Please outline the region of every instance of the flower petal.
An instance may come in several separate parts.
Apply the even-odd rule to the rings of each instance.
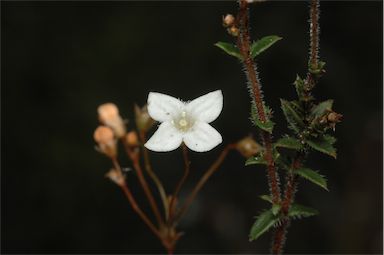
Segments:
[[[175,98],[171,96],[155,92],[150,92],[148,96],[148,112],[149,114],[154,120],[162,122],[169,120],[176,116],[184,109],[185,105],[185,104],[176,98]]]
[[[152,136],[144,145],[147,149],[158,152],[165,152],[174,150],[178,148],[182,142],[182,138],[183,136],[181,132],[175,128],[173,124],[169,122],[163,122],[159,127],[158,129]]]
[[[223,106],[223,95],[221,90],[216,90],[216,91],[208,93],[193,100],[186,105],[186,111],[193,116],[197,120],[203,121],[209,123],[215,120],[220,114],[222,110]]]
[[[219,132],[210,125],[204,122],[199,121],[195,123],[193,127],[189,131],[184,134],[183,140],[187,147],[194,151],[199,152],[204,152],[208,151],[212,149],[222,142],[222,138]]]

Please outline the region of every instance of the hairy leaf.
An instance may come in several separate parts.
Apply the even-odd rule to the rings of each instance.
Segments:
[[[246,160],[245,165],[245,166],[259,164],[263,165],[267,165],[268,163],[266,159],[265,159],[263,155],[258,155],[260,156],[255,156],[250,158]]]
[[[259,196],[262,200],[272,203],[272,199],[270,195],[261,195]]]
[[[301,113],[296,109],[295,108],[296,106],[291,102],[281,99],[281,107],[288,123],[289,123],[289,127],[298,133],[299,132],[304,128],[303,117]]]
[[[311,64],[309,64],[309,72],[316,75],[321,75],[324,70],[324,67],[326,63],[322,61],[319,61],[317,65],[315,66],[314,66]]]
[[[241,60],[243,59],[243,58],[238,48],[234,45],[230,43],[222,42],[218,42],[214,45],[225,51],[228,54],[232,56],[236,57]]]
[[[250,232],[249,239],[251,241],[255,240],[260,237],[260,236],[271,228],[278,220],[278,216],[274,215],[272,211],[273,210],[268,210],[259,215],[256,220],[252,227]]]
[[[299,99],[304,99],[304,81],[298,74],[295,81],[294,80],[294,84],[296,89],[296,93],[297,93]]]
[[[290,217],[295,218],[308,217],[316,215],[319,213],[316,209],[298,204],[292,204],[289,210],[288,215]]]
[[[311,116],[314,117],[319,117],[323,116],[326,112],[332,110],[333,102],[333,100],[328,100],[321,102],[312,108],[311,112]]]
[[[334,148],[332,144],[335,142],[335,138],[331,136],[327,135],[323,135],[325,136],[322,136],[315,138],[308,139],[306,142],[310,147],[318,151],[333,157],[335,158],[337,157],[336,153],[336,149]]]
[[[295,173],[308,180],[315,184],[316,184],[328,191],[327,184],[327,182],[325,178],[317,172],[308,168],[300,168],[295,170]]]
[[[272,212],[275,216],[278,215],[279,211],[280,213],[281,205],[277,204],[273,204],[271,210]]]
[[[282,39],[281,37],[274,35],[270,35],[272,36],[266,36],[258,40],[251,45],[251,57],[254,58],[267,49],[273,45],[273,44]]]
[[[272,133],[275,123],[268,119],[264,122],[261,122],[255,105],[252,104],[251,109],[251,120],[254,125],[263,130],[269,133]],[[271,112],[271,110],[266,106],[263,107],[266,109],[266,112]]]
[[[300,150],[304,147],[303,146],[300,141],[295,138],[287,136],[282,138],[281,138],[273,145],[276,147],[288,148],[289,149]]]

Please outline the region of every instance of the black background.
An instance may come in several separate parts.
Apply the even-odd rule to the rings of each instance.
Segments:
[[[103,177],[110,165],[107,159],[95,151],[92,134],[97,125],[96,107],[103,102],[115,102],[125,118],[132,119],[132,103],[144,104],[149,91],[158,91],[188,100],[217,89],[223,90],[225,103],[222,114],[213,124],[223,135],[225,143],[233,142],[254,130],[249,121],[249,99],[240,64],[213,46],[214,42],[232,40],[221,26],[221,15],[236,12],[236,4],[232,2],[2,2],[1,14],[2,72],[1,115],[2,119],[1,202],[2,253],[159,253],[164,251],[160,244],[133,212],[118,188]],[[320,216],[293,222],[289,230],[286,251],[290,253],[382,253],[382,3],[378,1],[355,2],[325,2],[321,5],[321,57],[327,64],[327,72],[314,93],[319,100],[335,98],[335,110],[344,115],[344,121],[336,128],[338,160],[316,154],[310,157],[308,165],[328,176],[330,193],[306,182],[300,184],[297,201],[320,210]],[[179,253],[265,253],[269,251],[270,233],[255,242],[248,242],[248,232],[256,214],[269,205],[257,197],[267,192],[265,172],[262,168],[243,166],[245,160],[235,151],[227,159],[225,164],[202,191],[180,228],[185,232],[175,251]],[[306,2],[264,2],[252,9],[252,32],[254,37],[276,34],[284,38],[257,59],[267,103],[275,110],[276,137],[288,131],[279,106],[279,98],[293,99],[294,93],[293,82],[297,73],[305,75],[308,49],[308,6]],[[181,150],[164,154],[150,153],[157,172],[170,192],[182,173]],[[221,146],[205,154],[192,153],[192,175],[186,186],[185,193],[220,152]],[[133,177],[130,183],[140,201],[145,198]]]

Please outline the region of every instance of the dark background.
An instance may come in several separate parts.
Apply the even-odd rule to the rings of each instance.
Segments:
[[[225,143],[233,142],[255,130],[248,121],[249,100],[240,64],[213,46],[214,42],[232,40],[221,26],[221,15],[236,12],[236,4],[232,2],[2,2],[1,19],[1,59],[2,63],[1,124],[1,235],[2,253],[156,253],[164,252],[160,244],[133,212],[119,189],[103,177],[111,166],[109,161],[94,150],[93,131],[98,125],[96,111],[98,105],[105,102],[115,102],[124,117],[131,119],[133,102],[144,104],[149,91],[163,92],[188,100],[217,89],[223,90],[225,100],[223,113],[213,124],[223,135]],[[378,1],[355,2],[325,2],[321,5],[321,58],[327,62],[327,72],[314,93],[319,100],[335,98],[335,110],[344,115],[344,121],[336,128],[338,160],[317,153],[309,159],[309,166],[319,170],[328,177],[330,193],[306,182],[300,184],[297,201],[320,210],[319,216],[293,222],[289,230],[286,253],[382,253],[382,247],[382,35],[382,3]],[[186,233],[179,242],[176,253],[265,253],[269,250],[270,232],[253,243],[248,242],[248,232],[256,214],[269,205],[257,197],[267,192],[265,172],[262,168],[244,166],[244,159],[235,151],[227,159],[225,164],[202,191],[180,228]],[[307,2],[265,2],[252,9],[253,35],[257,38],[273,33],[284,38],[257,59],[266,101],[275,109],[276,137],[288,131],[279,106],[279,98],[293,99],[294,93],[293,82],[297,73],[305,75],[308,49]],[[182,173],[181,150],[163,154],[151,153],[156,170],[170,192]],[[187,191],[221,150],[222,145],[206,154],[192,153],[192,175],[186,187]],[[140,189],[132,177],[132,187],[139,200],[144,198]]]

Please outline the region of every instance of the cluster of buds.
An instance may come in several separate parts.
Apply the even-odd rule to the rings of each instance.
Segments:
[[[338,123],[340,122],[343,115],[342,115],[331,110],[324,114],[319,121],[319,123],[335,130],[336,123]]]
[[[104,126],[99,126],[94,132],[94,139],[95,141],[98,145],[98,150],[102,153],[111,158],[115,158],[117,154],[117,148],[115,136],[113,131],[110,127]]]
[[[246,158],[249,158],[256,155],[261,151],[262,151],[262,146],[257,143],[251,136],[248,136],[239,141],[236,145],[236,149]]]
[[[111,128],[114,132],[117,138],[121,138],[122,137],[126,134],[126,130],[124,121],[119,114],[119,111],[116,105],[112,103],[107,103],[100,105],[98,108],[99,121],[103,124]]]
[[[239,29],[236,25],[236,21],[235,17],[231,14],[226,14],[228,15],[223,16],[222,20],[223,26],[227,28],[227,32],[231,35],[235,37],[237,37],[239,34]]]

